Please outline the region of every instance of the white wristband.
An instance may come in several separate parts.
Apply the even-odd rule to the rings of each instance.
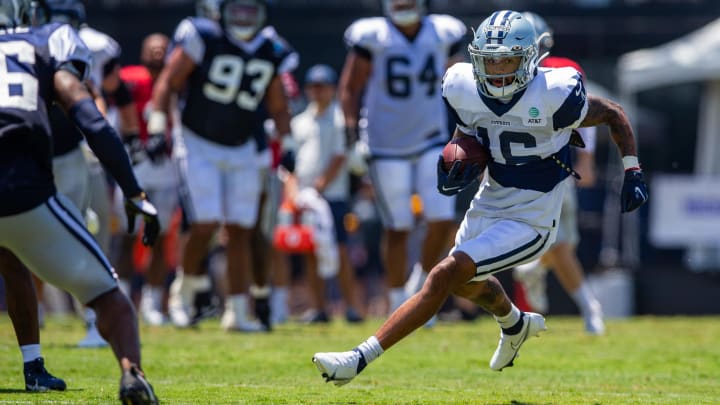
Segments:
[[[623,157],[622,160],[624,168],[624,170],[635,169],[640,169],[640,166],[639,161],[637,156],[628,155]]]
[[[147,130],[149,134],[165,134],[167,127],[167,116],[163,111],[153,110],[149,115],[147,122]]]

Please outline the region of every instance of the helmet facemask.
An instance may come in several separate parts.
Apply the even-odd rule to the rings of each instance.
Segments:
[[[495,13],[481,24],[468,48],[478,89],[484,96],[491,98],[507,99],[525,88],[535,76],[538,63],[538,50],[534,28],[518,13],[507,11],[501,11]],[[514,65],[518,66],[509,72],[501,67]],[[505,15],[504,23],[498,24],[495,21],[502,20]],[[496,18],[499,13],[501,18]]]
[[[266,18],[266,8],[263,2],[252,0],[237,0],[233,1],[227,1],[223,4],[221,12],[222,23],[227,35],[233,39],[240,41],[247,41],[253,38],[256,32],[265,24]]]
[[[384,0],[383,3],[384,12],[391,20],[395,24],[401,26],[406,26],[415,24],[420,21],[420,20],[425,13],[425,5],[423,0]]]

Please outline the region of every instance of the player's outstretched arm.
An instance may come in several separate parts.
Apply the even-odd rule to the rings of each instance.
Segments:
[[[97,108],[92,97],[77,75],[66,70],[60,69],[54,74],[54,86],[58,102],[81,131],[87,140],[88,144],[103,165],[119,184],[126,198],[126,210],[129,219],[133,219],[137,215],[142,215],[146,224],[144,231],[143,242],[147,245],[153,244],[160,230],[155,207],[147,201],[145,194],[140,187],[132,170],[129,158],[117,133],[109,124]]]
[[[622,107],[618,104],[608,99],[592,95],[588,95],[588,111],[585,118],[580,126],[587,127],[602,125],[608,125],[610,129],[610,134],[613,140],[618,147],[622,156],[637,156],[637,149],[633,132],[631,125]]]
[[[194,60],[180,47],[173,49],[168,58],[168,61],[156,80],[153,88],[152,103],[154,110],[162,112],[166,114],[169,112],[170,102],[172,94],[179,92],[184,88],[189,77],[196,67]]]
[[[588,95],[588,111],[585,118],[581,124],[582,127],[593,126],[604,124],[609,126],[611,136],[618,148],[622,157],[625,172],[623,185],[621,193],[621,212],[630,212],[642,206],[649,198],[648,190],[644,181],[637,154],[637,147],[631,125],[624,111],[620,105],[607,99],[598,96]]]

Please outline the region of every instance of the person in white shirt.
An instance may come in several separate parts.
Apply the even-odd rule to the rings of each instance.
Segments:
[[[347,248],[347,233],[344,227],[344,217],[349,211],[349,174],[345,160],[346,146],[344,118],[336,102],[337,74],[330,66],[319,64],[311,67],[307,72],[305,79],[305,92],[310,102],[306,109],[291,120],[292,133],[298,145],[294,175],[298,192],[307,188],[315,188],[328,203],[333,217],[339,260],[338,279],[341,290],[346,302],[346,320],[350,322],[359,322],[363,320],[355,287],[355,279]],[[308,273],[313,293],[314,307],[304,320],[312,323],[329,321],[329,317],[325,309],[325,292],[323,279],[319,275],[316,266],[309,266]]]

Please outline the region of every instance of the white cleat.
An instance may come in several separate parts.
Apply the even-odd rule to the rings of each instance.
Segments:
[[[154,326],[160,326],[164,325],[165,321],[165,317],[160,311],[153,309],[146,309],[142,311],[143,320],[149,325]]]
[[[600,304],[597,300],[593,300],[590,304],[590,309],[589,313],[583,315],[586,333],[597,336],[605,334],[605,325],[603,320],[603,316],[602,309]]]
[[[492,370],[498,371],[502,371],[502,369],[513,365],[513,360],[518,356],[518,352],[523,343],[531,336],[538,336],[541,331],[547,330],[544,317],[538,313],[525,312],[522,317],[524,323],[519,333],[512,335],[506,335],[501,330],[501,335],[498,346],[491,359],[489,365]]]
[[[353,350],[345,352],[333,352],[317,353],[313,356],[312,360],[318,370],[327,383],[333,381],[333,385],[340,386],[347,384],[365,368],[366,364],[365,360],[359,350]]]
[[[175,300],[171,298],[168,304],[168,313],[171,321],[175,327],[182,328],[188,328],[191,324],[191,318],[186,308],[182,303]]]
[[[246,319],[238,319],[232,311],[228,311],[226,310],[221,319],[221,326],[225,331],[232,332],[244,332],[246,333],[263,332],[267,329],[258,321]]]

